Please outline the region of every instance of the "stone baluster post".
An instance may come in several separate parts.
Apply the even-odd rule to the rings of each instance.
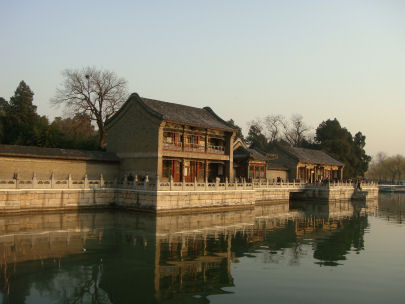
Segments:
[[[84,179],[84,189],[88,189],[89,187],[89,183],[87,174],[85,174]]]
[[[37,173],[33,172],[32,183],[32,188],[35,188],[33,189],[37,188],[37,181],[36,174]]]
[[[54,172],[52,172],[51,177],[51,187],[52,189],[55,188],[55,179]]]
[[[18,174],[19,173],[15,172],[13,178],[15,181],[15,188],[18,189]]]
[[[173,190],[173,178],[170,174],[169,179],[169,184],[170,190]]]
[[[243,184],[243,188],[245,191],[246,187],[246,180],[244,177],[242,182]]]
[[[102,172],[100,175],[100,186],[99,184],[100,188],[104,188],[104,180]]]
[[[216,177],[215,184],[215,189],[218,190],[219,186],[219,177]]]
[[[68,175],[68,188],[72,188],[72,177],[70,173]]]
[[[144,186],[144,190],[147,190],[149,185],[149,177],[147,174],[145,177]]]
[[[225,190],[229,189],[228,188],[228,179],[226,176],[225,181]]]
[[[269,188],[269,180],[270,179],[266,178],[266,188]]]

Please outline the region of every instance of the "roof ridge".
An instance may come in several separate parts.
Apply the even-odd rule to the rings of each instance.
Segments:
[[[216,119],[223,123],[227,126],[231,128],[232,129],[236,130],[236,127],[232,126],[231,124],[224,120],[220,117],[213,111],[211,107],[207,106],[202,108],[207,111],[210,114]]]
[[[169,104],[183,106],[181,107],[186,107],[196,109],[202,110],[205,108],[203,108],[192,106],[181,104],[176,102],[164,101],[156,99],[149,98],[143,97],[141,97],[139,98],[143,101],[145,99],[147,100],[159,102]]]

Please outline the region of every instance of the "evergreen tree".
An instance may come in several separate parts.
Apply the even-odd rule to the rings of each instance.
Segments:
[[[52,127],[57,135],[57,138],[55,138],[58,147],[63,148],[67,148],[95,150],[99,149],[98,140],[98,136],[97,132],[94,127],[91,123],[91,119],[89,115],[85,114],[76,114],[73,118],[69,118],[63,119],[57,116],[50,126]]]
[[[342,127],[336,118],[333,120],[328,120],[321,123],[316,130],[316,141],[320,144],[321,148],[329,152],[332,156],[345,163],[344,178],[350,178],[364,176],[364,174],[367,170],[371,158],[366,154],[364,149],[366,137],[360,132],[357,133],[354,138],[348,130]]]
[[[5,116],[3,120],[4,136],[4,143],[10,144],[31,145],[35,144],[34,133],[35,133],[34,129],[39,118],[39,116],[36,112],[36,107],[33,103],[33,98],[34,94],[29,87],[24,81],[21,81],[15,92],[14,96],[10,98],[9,104],[5,106]]]
[[[259,149],[257,150],[263,151],[267,151],[268,147],[268,143],[266,137],[262,132],[262,130],[261,126],[253,122],[250,126],[246,140],[249,145],[250,148]]]
[[[242,129],[237,125],[235,123],[233,119],[229,119],[231,120],[227,121],[228,124],[237,129],[236,134],[236,138],[240,138],[240,139],[244,140],[244,137],[242,133]]]
[[[0,97],[0,144],[4,142],[4,122],[6,114],[6,108],[8,105],[8,103],[4,98]]]

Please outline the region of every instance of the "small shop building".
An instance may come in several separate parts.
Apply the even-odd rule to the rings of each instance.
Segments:
[[[277,159],[277,155],[265,153],[257,150],[258,149],[249,148],[243,140],[237,137],[233,145],[234,153],[233,151],[234,163],[234,174],[236,178],[241,179],[251,180],[264,179],[269,179],[273,175],[270,167],[271,160]]]
[[[333,181],[337,181],[342,180],[343,176],[344,163],[334,158],[325,151],[319,150],[286,146],[278,144],[274,144],[270,152],[277,154],[278,158],[272,163],[276,166],[281,166],[288,169],[288,179],[309,183],[321,182],[326,180]]]

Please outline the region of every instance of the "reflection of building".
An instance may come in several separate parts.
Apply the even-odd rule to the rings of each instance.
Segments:
[[[325,179],[334,180],[342,180],[344,164],[341,162],[335,159],[325,152],[320,150],[292,147],[276,144],[271,149],[272,153],[276,153],[278,157],[274,162],[274,164],[285,166],[289,169],[289,179],[296,179],[305,182],[319,182]]]
[[[144,98],[140,98],[137,94],[133,94],[122,107],[106,124],[108,131],[108,150],[116,153],[121,159],[121,171],[129,173],[134,172],[142,175],[157,176],[162,180],[167,180],[171,177],[177,182],[183,179],[187,182],[213,180],[218,176],[224,178],[233,178],[233,157],[232,144],[235,130],[219,117],[209,108],[198,108]]]
[[[37,286],[42,286],[44,294],[52,294],[54,302],[64,302],[63,295],[69,296],[74,288],[77,296],[84,299],[95,290],[113,302],[126,302],[136,294],[137,298],[147,302],[188,299],[192,302],[196,302],[192,295],[206,296],[225,292],[221,288],[234,286],[231,270],[231,263],[237,263],[239,258],[258,250],[266,250],[273,256],[283,257],[309,240],[314,249],[314,257],[323,264],[332,265],[345,257],[352,247],[356,250],[364,249],[363,236],[367,223],[367,218],[364,214],[364,205],[356,206],[346,203],[323,205],[306,203],[305,208],[291,210],[288,203],[259,204],[256,208],[236,211],[195,214],[140,215],[117,212],[69,213],[17,216],[10,216],[2,219],[0,227],[0,258],[3,275],[0,279],[1,290],[4,294],[8,289],[10,302],[23,302],[26,295]],[[29,272],[35,273],[35,280],[30,276]],[[62,281],[64,285],[54,285]]]

